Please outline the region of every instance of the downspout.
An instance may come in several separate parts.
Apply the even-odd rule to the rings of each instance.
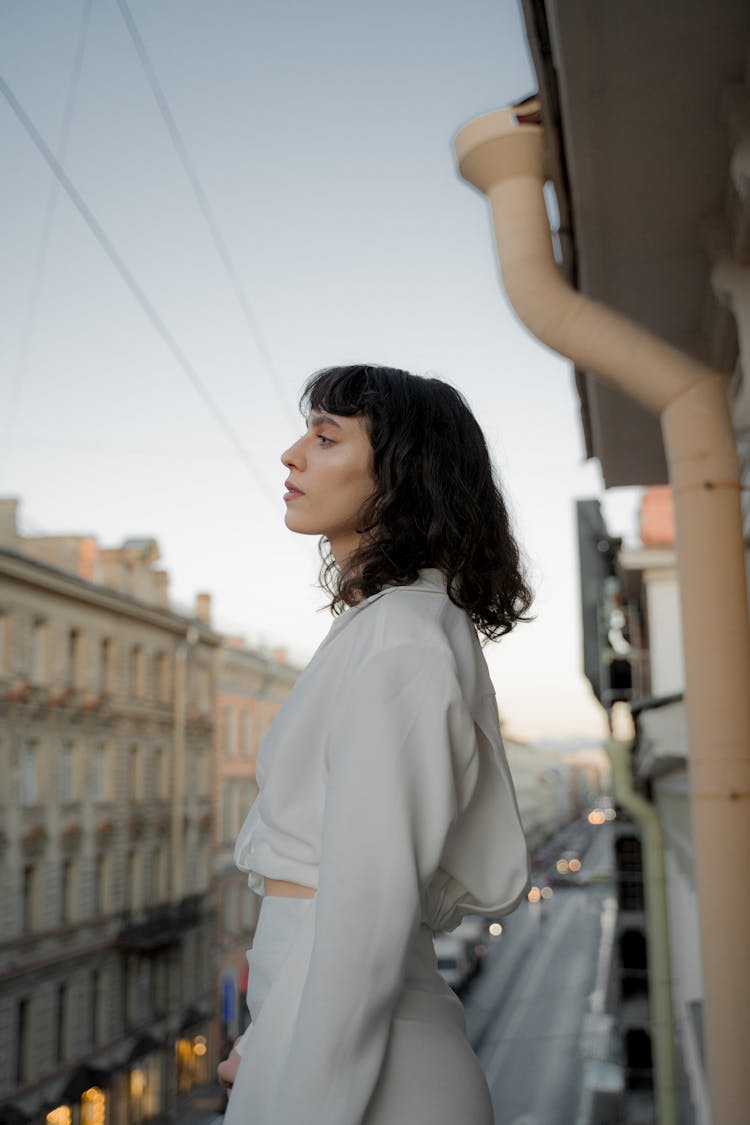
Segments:
[[[678,1125],[677,1080],[674,1050],[674,1033],[670,963],[669,928],[663,829],[655,806],[634,790],[629,757],[632,743],[610,739],[605,748],[612,766],[614,796],[617,802],[641,828],[643,846],[644,885],[648,962],[650,1021],[656,1079],[656,1108],[658,1125]]]
[[[508,298],[520,319],[535,336],[582,368],[614,384],[660,416],[674,501],[685,654],[686,706],[689,734],[689,778],[701,937],[708,1075],[714,1125],[744,1125],[750,1100],[750,1067],[747,1063],[747,1045],[750,1041],[750,975],[747,971],[747,952],[750,947],[750,910],[737,906],[737,888],[745,885],[750,844],[750,640],[737,455],[727,402],[724,377],[618,314],[572,290],[555,263],[543,191],[546,178],[542,127],[518,119],[533,114],[536,107],[524,102],[523,112],[512,108],[480,116],[464,127],[454,141],[462,177],[488,196],[491,205],[499,263]]]

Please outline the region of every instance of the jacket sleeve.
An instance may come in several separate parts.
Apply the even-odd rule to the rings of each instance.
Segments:
[[[241,1036],[235,1039],[232,1048],[236,1053],[242,1057],[244,1054],[244,1049],[249,1035],[252,1029],[252,1024],[249,1024]]]
[[[393,1012],[402,986],[405,955],[421,920],[421,895],[438,866],[446,836],[457,814],[461,778],[476,749],[473,721],[461,695],[451,651],[424,645],[409,645],[378,653],[367,660],[337,706],[332,725],[313,946],[299,1011],[274,1103],[274,1125],[361,1125],[383,1064]]]

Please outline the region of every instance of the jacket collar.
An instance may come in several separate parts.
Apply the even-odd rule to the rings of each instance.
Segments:
[[[336,636],[359,614],[379,599],[396,590],[407,589],[418,592],[446,594],[447,584],[443,572],[436,568],[425,568],[419,570],[417,579],[412,583],[405,586],[397,585],[388,585],[376,593],[349,607],[334,619],[328,633],[319,647],[318,651],[325,646]]]
[[[447,581],[444,573],[436,568],[423,568],[418,573],[418,577],[409,588],[420,590],[427,592],[436,592],[444,594],[447,592]],[[397,587],[387,587],[387,589],[399,588]]]

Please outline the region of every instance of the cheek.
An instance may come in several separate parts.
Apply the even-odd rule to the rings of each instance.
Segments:
[[[360,468],[351,476],[351,493],[362,503],[369,498],[375,488],[376,483],[372,475],[369,470],[363,470]]]
[[[344,490],[350,495],[369,495],[376,484],[368,466],[363,466],[360,458],[346,457],[334,465],[332,461],[326,468],[329,470],[329,480],[333,483],[337,484],[339,489]]]

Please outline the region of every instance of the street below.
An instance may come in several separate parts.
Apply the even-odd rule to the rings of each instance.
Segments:
[[[596,986],[603,917],[613,892],[606,879],[611,872],[611,832],[609,824],[591,829],[577,821],[557,837],[550,852],[553,872],[555,851],[576,850],[582,859],[581,881],[566,884],[558,879],[550,898],[524,903],[505,921],[503,935],[490,946],[480,972],[463,994],[469,1037],[487,1075],[495,1111],[495,1125],[585,1125],[584,1092],[584,1035],[586,1018]]]

